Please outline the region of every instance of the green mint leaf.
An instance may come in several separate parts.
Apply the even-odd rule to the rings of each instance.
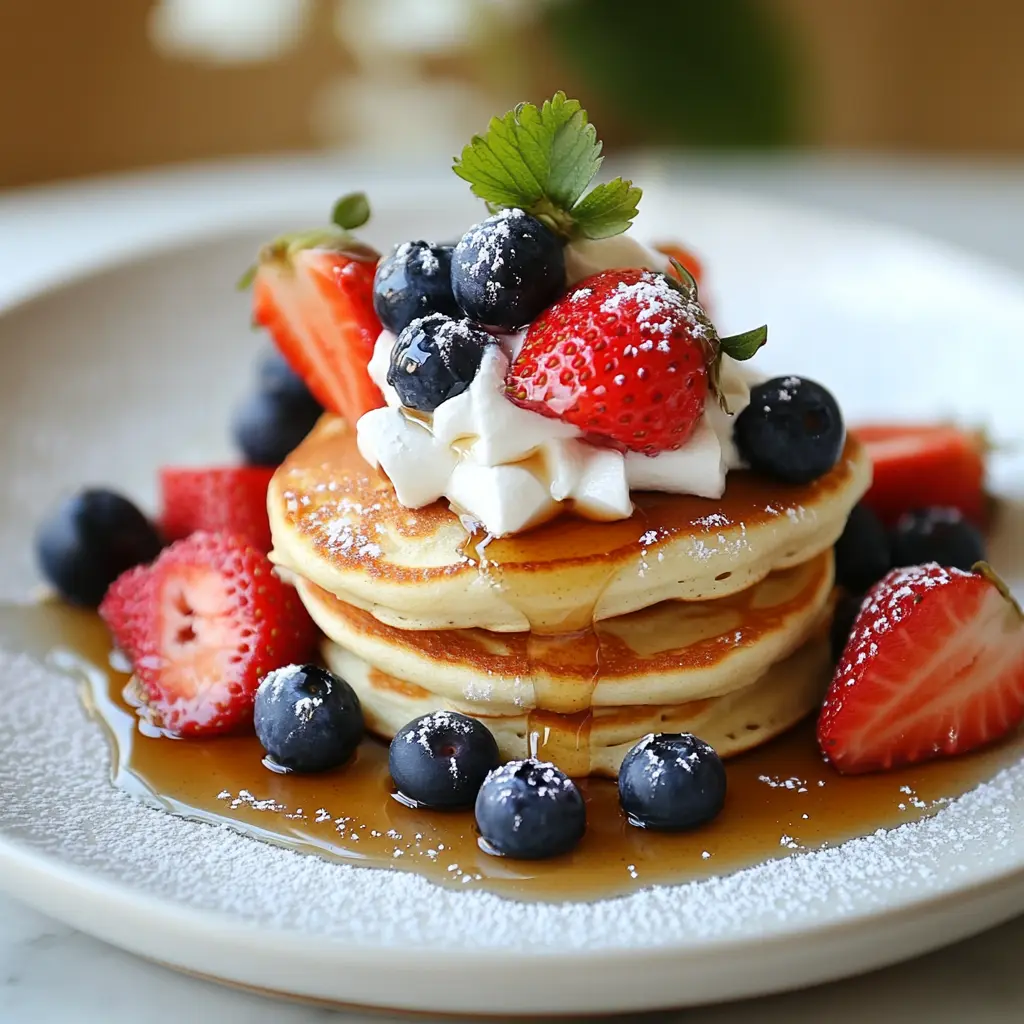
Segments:
[[[642,191],[627,180],[617,178],[610,182],[598,185],[585,196],[571,211],[578,233],[588,238],[597,239],[616,235],[627,230],[636,214]]]
[[[341,197],[335,204],[332,211],[331,222],[344,230],[354,230],[364,225],[370,219],[370,208],[368,198],[364,192],[354,192]]]
[[[750,360],[767,341],[767,325],[762,326],[736,335],[720,339],[721,351],[739,361]]]
[[[559,92],[540,107],[525,102],[499,118],[492,118],[485,136],[474,136],[454,163],[455,173],[471,184],[474,194],[491,204],[519,207],[528,211],[544,201],[567,212],[590,184],[601,163],[601,144],[580,103]]]

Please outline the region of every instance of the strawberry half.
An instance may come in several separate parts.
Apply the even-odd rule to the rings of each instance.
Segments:
[[[271,546],[271,537],[267,506],[267,492],[274,470],[266,466],[199,468],[164,467],[160,470],[159,481],[162,503],[161,525],[165,536],[172,541],[182,539],[197,531],[224,532],[244,536],[261,551],[268,552]]]
[[[384,405],[383,397],[369,376],[368,365],[382,327],[373,307],[373,282],[379,254],[349,233],[369,220],[370,210],[365,194],[355,193],[340,198],[332,211],[332,224],[324,228],[284,236],[261,248],[257,262],[240,281],[240,288],[253,284],[253,319],[268,330],[283,356],[325,409],[343,416],[353,425],[363,413]]]
[[[963,430],[950,425],[909,425],[871,424],[851,428],[850,433],[864,444],[873,462],[874,476],[872,487],[863,500],[886,525],[893,525],[904,513],[930,506],[955,507],[975,525],[985,526],[989,503],[984,491],[986,442],[980,432]]]
[[[983,562],[972,573],[931,564],[892,571],[869,592],[857,617],[818,721],[818,741],[823,754],[842,774],[883,770],[971,750],[1000,738],[1019,726],[1024,716],[1024,614],[999,577]]]
[[[255,693],[262,678],[273,669],[309,658],[315,641],[315,629],[295,591],[275,576],[269,559],[240,536],[199,532],[166,548],[152,565],[130,570],[113,583],[99,609],[119,648],[129,655],[152,722],[170,735],[195,737],[214,735],[251,727]]]

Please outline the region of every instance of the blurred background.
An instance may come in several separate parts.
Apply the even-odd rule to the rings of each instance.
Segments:
[[[772,150],[1005,155],[1024,153],[1024,62],[1018,58],[1024,31],[1024,5],[1015,0],[976,0],[968,5],[947,0],[91,0],[0,0],[0,186],[12,186],[205,158],[329,148],[424,164],[438,151],[449,157],[490,117],[523,98],[540,99],[560,87],[583,100],[612,152],[626,146],[674,146],[697,152]]]

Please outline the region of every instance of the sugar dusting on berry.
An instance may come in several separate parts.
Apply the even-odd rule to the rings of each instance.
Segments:
[[[668,337],[677,327],[676,314],[680,312],[684,315],[694,336],[700,338],[710,338],[712,331],[698,303],[688,298],[670,283],[667,276],[644,270],[636,281],[621,281],[613,292],[602,303],[600,308],[603,313],[618,313],[623,307],[636,308],[635,319],[645,332],[658,333]],[[571,301],[578,301],[574,295]]]

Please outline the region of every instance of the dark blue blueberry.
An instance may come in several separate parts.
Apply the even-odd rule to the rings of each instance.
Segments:
[[[829,633],[829,640],[832,663],[838,663],[851,635],[854,623],[860,610],[863,600],[863,594],[842,593],[837,600],[834,611]]]
[[[263,763],[273,771],[307,773],[326,771],[343,764],[351,758],[363,735],[364,720],[360,702],[355,692],[347,682],[325,669],[315,665],[290,665],[269,673],[260,685],[255,698],[254,721],[256,734],[267,755]]]
[[[103,489],[86,489],[64,501],[39,526],[35,540],[37,560],[44,576],[69,602],[90,607],[98,606],[110,585],[126,570],[154,560],[162,548],[162,541],[154,525],[131,501],[116,493]]]
[[[451,279],[452,245],[432,245],[424,241],[404,242],[389,256],[380,261],[375,274],[373,290],[374,308],[384,327],[397,335],[415,319],[434,313],[441,313],[457,318],[462,316],[453,294]]]
[[[415,320],[401,332],[393,348],[386,381],[395,388],[405,407],[425,412],[433,412],[439,405],[465,391],[476,376],[484,351],[494,340],[485,330],[464,319],[456,320],[441,314],[432,314],[424,318]]]
[[[310,392],[302,378],[294,372],[283,356],[276,350],[271,350],[260,361],[257,373],[258,390],[262,393],[272,395],[287,404],[298,407],[305,406],[322,412],[320,405]]]
[[[476,824],[481,835],[481,847],[488,853],[519,859],[542,859],[567,853],[577,845],[586,830],[586,809],[582,796],[573,782],[553,765],[532,759],[508,763],[492,771],[483,782],[475,803]]]
[[[902,516],[892,531],[891,537],[893,566],[906,567],[935,562],[942,566],[969,570],[977,562],[986,559],[985,543],[980,531],[965,519],[957,508],[934,507],[908,513]]]
[[[833,396],[819,384],[802,378],[790,376],[767,381],[752,388],[749,406],[736,418],[735,440],[741,455],[754,471],[784,482],[796,484],[808,483],[824,475],[836,464],[843,449],[845,430],[841,412]]]
[[[874,512],[864,504],[857,504],[851,511],[843,532],[835,546],[835,568],[837,584],[856,594],[862,593],[883,577],[892,566],[892,559],[889,538],[884,527]]]
[[[232,436],[248,465],[277,466],[299,445],[315,424],[322,411],[319,405],[310,398],[291,399],[280,393],[261,391],[249,396],[236,410],[232,420]]]
[[[721,760],[711,746],[689,733],[665,734],[646,736],[628,752],[619,769],[618,783],[620,802],[631,823],[640,827],[669,831],[687,830],[709,822],[723,809],[726,793],[726,772]]]
[[[484,724],[468,716],[440,709],[416,719],[401,729],[392,740],[389,752],[389,770],[401,797],[419,806],[448,809],[472,807],[480,787],[488,773],[500,764],[497,742]]]
[[[538,220],[518,209],[507,209],[498,213],[468,231],[455,248],[452,263],[452,286],[456,301],[469,319],[497,330],[512,331],[530,323],[566,290],[566,275],[563,245],[556,235]]]

